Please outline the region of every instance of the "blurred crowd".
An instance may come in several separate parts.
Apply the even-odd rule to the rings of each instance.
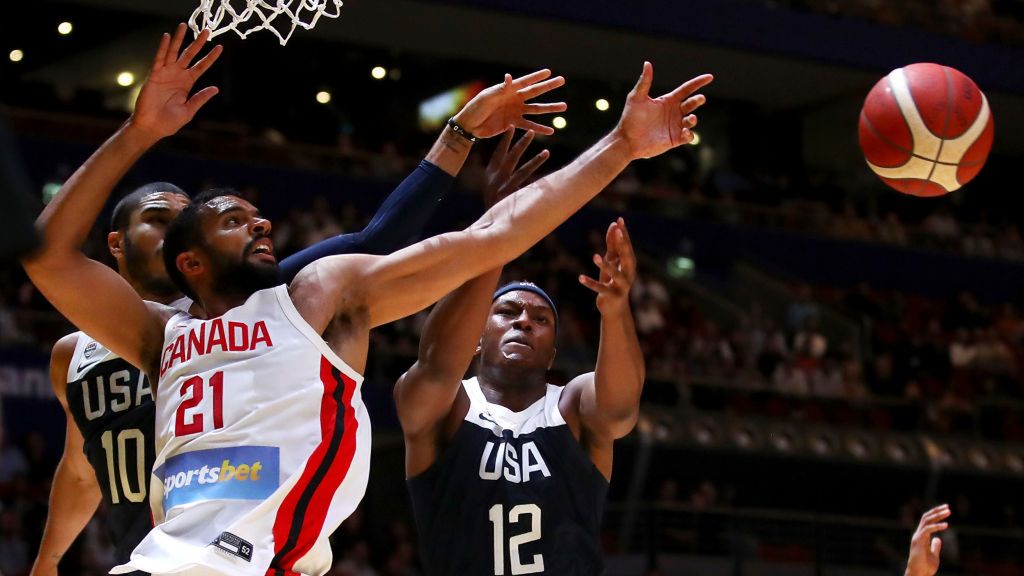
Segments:
[[[859,18],[886,25],[915,27],[938,33],[956,36],[975,41],[995,41],[1003,43],[1020,45],[1024,36],[1024,6],[1017,0],[906,0],[899,2],[891,2],[883,0],[761,0],[768,4],[818,12],[838,16]]]

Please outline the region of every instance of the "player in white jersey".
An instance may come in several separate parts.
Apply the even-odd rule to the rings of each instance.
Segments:
[[[118,563],[124,562],[152,527],[147,483],[154,464],[154,408],[151,386],[137,369],[80,331],[64,337],[54,347],[51,359],[51,378],[56,397],[65,409],[67,420],[65,448],[54,478],[46,528],[31,576],[56,575],[59,561],[92,516],[101,499],[108,507],[107,522]],[[337,235],[281,261],[282,277],[287,281],[308,263],[327,254],[358,253],[383,254],[406,246],[421,238],[423,229],[467,157],[471,146],[450,127],[445,128],[422,162],[388,197],[363,231]],[[108,245],[119,272],[143,299],[168,305],[179,310],[189,310],[193,303],[170,280],[161,253],[166,227],[190,200],[185,192],[171,183],[155,182],[136,189],[117,202],[112,214]],[[496,115],[514,118],[519,102],[495,103],[495,86],[474,97],[457,116],[465,121]],[[551,90],[561,85],[561,79],[549,79],[543,71],[519,80],[528,84],[542,83]],[[559,111],[563,105],[553,104],[544,111]]]
[[[157,381],[157,457],[164,488],[157,515],[163,518],[117,574],[137,568],[159,574],[324,574],[331,566],[327,538],[364,493],[368,472],[369,430],[359,393],[360,375],[365,367],[370,329],[419,311],[466,281],[511,260],[556,227],[601,190],[634,159],[654,156],[692,140],[693,113],[705,100],[694,92],[712,80],[708,75],[697,77],[658,99],[648,96],[654,69],[647,63],[616,128],[571,164],[502,200],[467,229],[434,237],[387,256],[353,255],[322,258],[305,267],[287,286],[279,285],[269,222],[248,202],[231,194],[196,199],[170,224],[162,252],[173,281],[201,306],[210,320],[201,320],[155,303],[146,303],[113,271],[89,260],[79,248],[107,195],[136,159],[158,141],[177,132],[216,91],[210,87],[188,97],[195,80],[208,66],[210,56],[188,69],[208,36],[206,31],[178,57],[185,31],[182,26],[173,38],[165,35],[133,116],[68,182],[39,218],[45,247],[24,262],[28,275],[59,310],[80,327]],[[511,125],[500,117],[459,125],[456,131],[468,140],[501,134]],[[539,90],[507,79],[495,92],[500,101],[519,102],[522,110],[545,105],[524,103]],[[88,295],[75,286],[91,286]]]

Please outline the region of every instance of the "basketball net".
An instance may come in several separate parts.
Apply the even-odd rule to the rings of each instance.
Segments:
[[[197,36],[204,29],[209,29],[213,37],[231,30],[244,39],[250,34],[262,30],[268,30],[277,36],[282,46],[286,44],[297,27],[313,29],[320,17],[338,18],[343,0],[200,0],[200,5],[189,18],[189,25]]]

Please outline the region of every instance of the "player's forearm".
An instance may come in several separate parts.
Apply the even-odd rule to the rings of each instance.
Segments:
[[[58,194],[43,211],[36,222],[47,241],[37,257],[69,250],[77,250],[84,242],[114,187],[131,167],[158,139],[135,127],[129,120],[88,159],[64,184]]]
[[[631,161],[628,144],[617,132],[613,131],[567,166],[510,195],[496,204],[469,228],[473,231],[483,231],[484,246],[480,246],[474,253],[467,271],[479,273],[512,260],[551,232],[605,188]]]
[[[645,377],[645,366],[632,315],[627,306],[625,310],[615,315],[602,315],[601,332],[595,375],[595,406],[597,415],[612,427],[612,436],[619,437],[627,434],[632,427],[638,412],[641,393]]]
[[[93,516],[102,498],[100,490],[94,479],[83,479],[76,476],[62,458],[56,470],[51,491],[47,521],[32,574],[43,574],[45,568],[57,564]]]
[[[430,314],[420,338],[418,364],[429,371],[462,376],[472,358],[490,308],[491,298],[503,268],[498,267],[467,282],[439,301]]]
[[[472,143],[467,139],[456,134],[447,124],[428,153],[425,159],[452,176],[457,176],[464,164],[472,148]]]

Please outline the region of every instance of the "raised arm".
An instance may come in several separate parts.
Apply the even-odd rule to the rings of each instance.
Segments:
[[[195,82],[219,56],[221,49],[217,46],[191,68],[190,64],[205,43],[209,33],[205,32],[178,56],[186,32],[183,23],[172,37],[164,35],[132,117],[72,175],[36,221],[44,236],[44,246],[23,261],[27,273],[46,298],[74,324],[102,342],[113,351],[144,371],[151,369],[161,348],[164,312],[146,304],[123,278],[108,267],[85,256],[80,248],[112,190],[131,166],[160,139],[175,133],[193,117],[200,107],[216,94],[217,88],[205,88],[189,98],[189,94]]]
[[[66,419],[66,436],[63,454],[57,466],[52,484],[45,527],[38,553],[31,572],[31,576],[58,576],[57,568],[61,559],[91,519],[101,501],[102,495],[94,473],[83,451],[84,440],[69,410],[66,395],[67,370],[77,342],[77,334],[72,334],[61,339],[55,346],[51,355],[50,376],[54,392],[64,411]]]
[[[421,239],[424,228],[463,165],[472,147],[472,142],[446,125],[426,157],[417,167],[386,199],[363,231],[335,236],[313,245],[283,260],[280,265],[283,278],[289,282],[303,267],[325,256],[353,253],[386,254],[402,249]],[[529,101],[563,85],[563,77],[551,78],[550,70],[544,69],[516,79],[506,74],[505,80],[480,92],[453,118],[458,124],[478,138],[490,138],[511,125],[535,130],[543,134],[553,134],[553,128],[528,120],[525,116],[558,112],[566,110],[566,103],[534,103]]]
[[[423,309],[466,281],[515,258],[553,230],[603,189],[634,159],[652,157],[692,140],[691,129],[697,121],[692,112],[704,102],[704,97],[693,92],[712,81],[710,75],[698,76],[661,97],[651,98],[648,93],[653,79],[653,68],[645,62],[643,74],[627,100],[622,117],[615,129],[569,165],[500,201],[468,229],[431,238],[389,256],[343,264],[340,274],[356,284],[345,286],[335,301],[344,301],[343,308],[358,301],[367,312],[370,326],[381,325]]]
[[[609,478],[611,474],[611,443],[627,434],[635,427],[645,374],[645,366],[629,303],[629,292],[636,276],[636,261],[624,220],[620,218],[609,226],[606,236],[606,253],[602,256],[594,254],[594,262],[601,270],[597,280],[581,275],[579,279],[582,284],[597,293],[596,304],[601,316],[601,334],[595,371],[573,379],[563,391],[559,407],[568,422],[578,430],[581,442],[599,469]]]
[[[417,362],[398,380],[393,394],[406,442],[406,473],[410,478],[426,470],[436,459],[439,434],[454,405],[462,379],[474,355],[491,303],[491,297],[501,272],[500,266],[467,282],[440,301],[431,312],[421,335]],[[516,170],[517,164],[533,138],[533,132],[528,132],[510,149],[512,134],[511,129],[501,140],[487,168],[486,202],[489,206],[519,188],[549,156],[546,149]]]
[[[905,576],[934,576],[938,571],[940,564],[940,556],[942,545],[942,541],[937,534],[948,528],[948,519],[951,515],[951,511],[948,505],[941,505],[924,513],[912,538]]]

